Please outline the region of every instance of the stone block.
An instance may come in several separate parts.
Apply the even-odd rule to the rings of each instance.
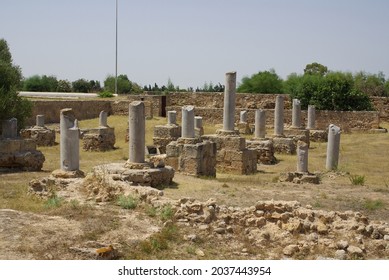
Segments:
[[[154,137],[159,138],[176,138],[176,139],[181,136],[181,127],[177,125],[156,125],[154,128]]]
[[[289,128],[284,130],[284,136],[287,138],[293,138],[293,139],[296,145],[298,141],[301,141],[307,143],[309,147],[310,141],[310,131],[306,129],[293,128]]]
[[[28,129],[22,129],[20,132],[20,136],[24,139],[33,139],[35,142],[37,146],[51,146],[55,145],[55,130],[49,129],[45,127],[40,127],[36,126]]]
[[[274,164],[278,161],[274,155],[275,152],[273,140],[269,139],[265,139],[263,140],[258,140],[246,141],[246,144],[247,148],[251,149],[255,149],[257,152],[257,161],[258,163],[267,164]]]
[[[238,130],[240,134],[245,134],[249,135],[252,134],[252,131],[250,126],[249,123],[246,122],[242,123],[241,122],[237,124],[237,130]]]
[[[101,127],[97,129],[91,129],[83,135],[83,150],[86,151],[106,151],[114,149],[115,141],[115,137],[114,128],[106,127],[103,128]]]
[[[276,137],[274,138],[273,138],[275,153],[285,154],[289,154],[293,155],[296,154],[296,144],[293,138]]]
[[[320,179],[318,175],[316,174],[309,173],[295,172],[290,172],[286,173],[282,173],[279,178],[279,181],[282,182],[292,182],[297,184],[306,183],[314,184],[318,184],[320,183]]]
[[[310,140],[313,142],[327,142],[328,140],[328,132],[325,130],[310,130],[309,132],[310,136]]]
[[[240,137],[237,135],[228,136],[216,135],[206,135],[202,137],[202,138],[210,141],[216,143],[217,150],[225,149],[228,150],[234,150],[238,151],[242,150],[246,148],[246,140],[244,137]]]

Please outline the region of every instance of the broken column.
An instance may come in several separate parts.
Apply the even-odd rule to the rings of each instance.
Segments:
[[[218,130],[216,135],[209,135],[203,136],[204,139],[208,139],[216,144],[217,150],[217,169],[223,172],[239,174],[251,174],[257,172],[257,152],[258,151],[246,148],[246,139],[239,136],[239,132],[234,130],[235,102],[236,72],[226,73],[226,83],[224,95],[223,126],[223,130]]]
[[[238,129],[239,133],[244,134],[251,134],[251,131],[250,126],[247,120],[248,119],[247,114],[248,114],[246,110],[240,112],[240,119],[238,125]]]
[[[296,99],[293,99],[292,116],[292,128],[301,128],[301,107],[300,100]]]
[[[307,116],[308,114],[307,121],[307,129],[311,130],[315,130],[316,128],[316,119],[315,106],[313,105],[308,105]]]
[[[167,114],[167,124],[165,125],[156,125],[154,128],[153,143],[155,147],[159,150],[161,154],[165,154],[166,152],[166,146],[172,141],[176,141],[181,135],[181,126],[177,125],[176,120],[177,111],[168,111]]]
[[[265,138],[266,132],[266,111],[265,111],[261,109],[257,109],[255,112],[255,134],[254,132],[255,138],[256,138],[260,139]]]
[[[226,73],[226,79],[224,97],[223,123],[223,130],[226,131],[234,132],[235,116],[235,106],[236,84],[236,72],[230,72]]]
[[[195,137],[201,137],[204,133],[203,123],[202,120],[203,120],[201,116],[195,116]]]
[[[78,127],[78,123],[75,117],[73,110],[69,108],[60,110],[60,164],[61,170],[66,172],[79,171],[79,140],[80,132]]]
[[[129,158],[128,163],[143,164],[145,161],[145,107],[143,102],[139,101],[133,101],[129,106]]]
[[[54,129],[50,129],[45,126],[45,120],[44,115],[37,115],[36,118],[36,124],[34,127],[23,129],[20,132],[20,136],[24,139],[33,139],[39,147],[40,146],[51,146],[55,145],[55,131]]]
[[[4,120],[2,122],[2,137],[5,139],[13,139],[17,138],[17,119],[15,118],[10,118],[12,119]]]
[[[87,129],[83,136],[83,151],[104,151],[113,150],[116,141],[114,129],[108,126],[107,119],[108,115],[106,111],[101,111],[99,115],[99,128]]]
[[[327,153],[326,164],[326,169],[329,170],[333,170],[337,169],[338,165],[339,156],[340,142],[340,128],[334,124],[330,124],[329,126],[328,135]]]
[[[304,173],[308,173],[308,149],[309,149],[308,145],[304,142],[299,142],[297,148],[297,172]]]
[[[272,139],[265,139],[266,133],[266,112],[260,108],[255,111],[255,126],[254,139],[245,141],[247,148],[254,149],[257,151],[257,162],[260,163],[269,165],[270,164],[276,164],[277,160],[274,155],[275,150],[274,148],[274,144]]]
[[[182,107],[182,138],[193,138],[195,137],[194,122],[194,106],[189,106],[191,105]]]
[[[0,137],[0,168],[11,168],[17,170],[38,171],[42,169],[43,163],[45,159],[44,155],[38,150],[36,150],[36,144],[34,140],[30,139],[22,139],[17,136],[17,118],[11,118],[13,119],[2,121],[2,137]]]
[[[216,145],[209,141],[203,141],[201,136],[195,134],[195,125],[202,128],[202,117],[194,117],[194,106],[184,106],[182,109],[182,137],[178,138],[177,141],[173,141],[168,144],[166,148],[166,162],[179,172],[185,174],[195,176],[205,176],[216,177]]]
[[[277,95],[276,98],[274,116],[274,135],[277,136],[283,136],[284,130],[284,97],[281,95]]]

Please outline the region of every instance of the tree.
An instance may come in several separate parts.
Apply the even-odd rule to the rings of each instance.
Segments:
[[[20,67],[13,64],[12,57],[7,43],[4,39],[0,39],[0,121],[8,119],[14,117],[18,119],[18,127],[23,128],[27,117],[31,116],[32,110],[32,104],[28,100],[23,98],[18,95],[17,90],[20,85],[22,76]]]
[[[327,74],[328,72],[328,68],[325,66],[316,62],[314,62],[310,64],[307,64],[304,70],[304,74],[309,75],[318,75],[323,76]]]
[[[92,87],[91,86],[90,82],[85,79],[79,79],[73,82],[72,83],[72,88],[74,92],[86,93],[90,92]]]
[[[281,78],[275,73],[274,68],[269,71],[263,71],[253,75],[249,78],[250,77],[243,77],[242,81],[237,90],[238,92],[251,93],[281,93],[283,88],[283,82]]]
[[[53,92],[57,91],[58,86],[58,82],[56,77],[54,76],[50,76],[42,75],[44,76],[35,75],[26,79],[23,84],[23,90],[27,91],[42,92]]]
[[[117,89],[119,94],[123,94],[138,93],[142,92],[142,88],[137,84],[133,82],[130,81],[127,75],[123,74],[122,74],[117,77]],[[104,84],[104,89],[107,91],[111,92],[115,92],[115,77],[113,76],[109,76],[105,79]]]
[[[354,75],[355,87],[357,89],[361,91],[370,96],[384,96],[388,94],[386,94],[385,85],[385,77],[384,75],[381,71],[377,74],[369,74],[365,72],[361,71]]]
[[[57,88],[57,92],[70,92],[72,91],[72,87],[71,83],[67,80],[59,80],[58,83]]]

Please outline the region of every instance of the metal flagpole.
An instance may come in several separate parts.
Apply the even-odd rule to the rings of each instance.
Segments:
[[[115,57],[115,94],[119,93],[118,92],[117,83],[117,78],[118,58],[118,0],[116,0],[116,30],[115,28],[116,34],[116,43],[115,48],[116,46]]]

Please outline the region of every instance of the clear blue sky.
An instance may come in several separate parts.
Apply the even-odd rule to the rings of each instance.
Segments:
[[[385,0],[292,0],[144,0],[140,1],[119,0],[119,53],[118,72],[127,74],[130,79],[142,85],[157,83],[162,86],[170,78],[174,84],[183,88],[201,86],[207,81],[224,83],[224,72],[237,71],[239,82],[243,76],[272,68],[283,78],[293,72],[302,73],[306,63],[317,62],[326,65],[331,70],[349,71],[354,72],[362,70],[372,73],[384,72],[389,79],[389,1]],[[0,37],[8,41],[15,64],[21,66],[25,78],[35,74],[55,75],[59,79],[73,80],[83,78],[103,81],[108,74],[115,74],[115,0],[0,0]]]

